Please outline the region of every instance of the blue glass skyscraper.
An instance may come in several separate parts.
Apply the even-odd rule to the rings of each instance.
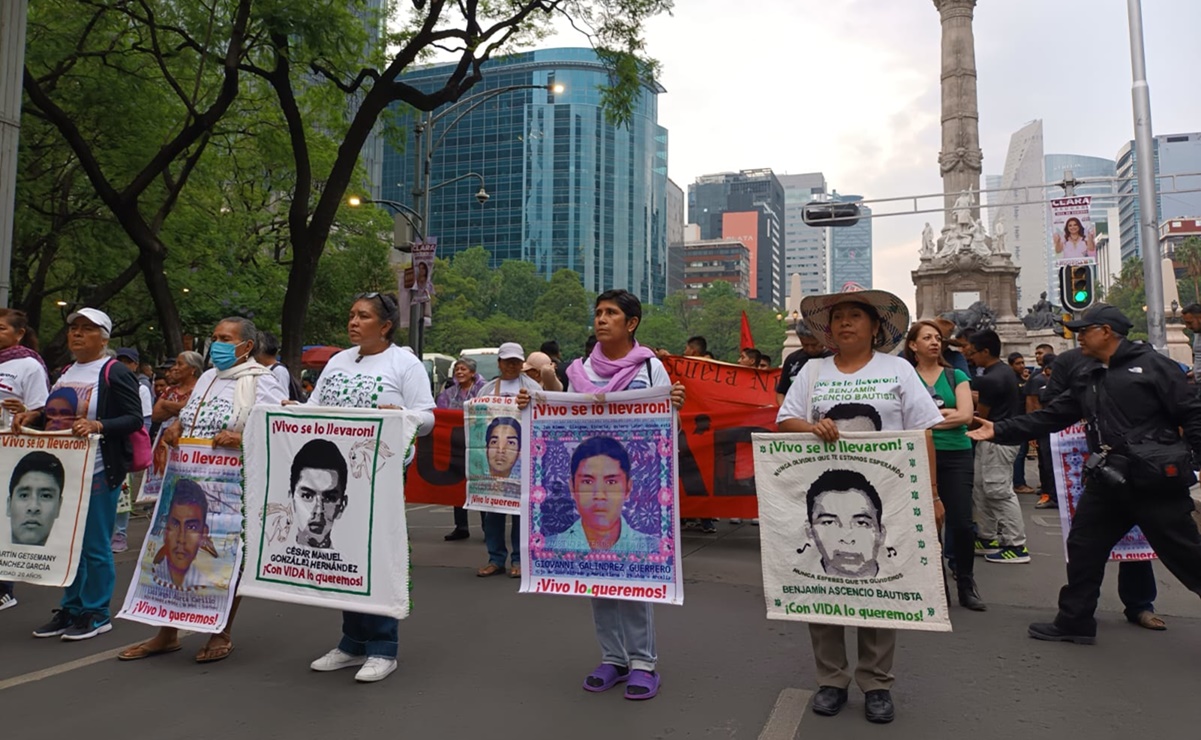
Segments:
[[[495,263],[512,258],[532,262],[546,278],[564,267],[579,272],[587,289],[629,288],[647,302],[660,303],[666,292],[667,244],[666,223],[667,131],[657,123],[657,95],[664,90],[653,82],[645,85],[628,126],[610,124],[601,105],[601,88],[609,83],[608,72],[591,49],[550,49],[512,55],[485,63],[482,78],[464,97],[512,85],[564,85],[562,94],[539,88],[505,92],[468,111],[451,127],[458,113],[451,114],[435,126],[428,234],[437,238],[439,257],[477,246],[486,247]],[[384,152],[382,197],[411,204],[413,156],[389,145]],[[433,65],[406,73],[400,81],[426,91],[440,88],[453,65]],[[439,189],[438,184],[473,171],[483,176],[490,199],[481,206],[474,197],[481,184],[471,177]],[[413,118],[398,110],[411,139]]]

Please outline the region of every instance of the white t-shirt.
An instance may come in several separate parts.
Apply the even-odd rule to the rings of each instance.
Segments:
[[[277,381],[285,390],[289,390],[291,386],[291,376],[287,368],[281,364],[277,363],[270,367],[271,372]]]
[[[153,408],[153,398],[150,390],[146,388],[143,384],[139,383],[138,385],[143,417],[148,417],[151,415]]]
[[[516,379],[506,380],[499,378],[489,381],[485,384],[478,395],[485,396],[502,396],[509,397],[516,396],[523,387],[531,393],[543,390],[541,385],[522,373]]]
[[[22,403],[26,409],[39,409],[44,406],[48,394],[46,371],[38,361],[31,357],[22,357],[0,364],[0,400],[16,399]]]
[[[44,408],[48,430],[71,429],[71,423],[68,419],[68,415],[75,417],[83,416],[90,420],[96,420],[100,373],[109,360],[106,356],[88,363],[74,363],[61,376],[52,389]],[[94,472],[97,475],[104,471],[103,457],[97,444]]]
[[[795,379],[778,413],[777,422],[794,418],[814,423],[824,418],[834,419],[842,431],[916,430],[931,428],[942,421],[942,416],[926,387],[910,363],[903,358],[876,352],[865,366],[854,373],[844,373],[837,368],[833,358],[814,359],[806,364]]]
[[[183,437],[211,439],[231,423],[237,379],[219,378],[217,369],[209,369],[199,378],[187,403],[177,416]],[[255,404],[279,405],[288,398],[288,391],[280,387],[274,376],[269,373],[257,376]]]
[[[648,375],[647,367],[648,363],[644,362],[638,372],[624,390],[634,390],[654,387],[671,386],[672,382],[664,366],[658,358],[649,358],[650,371]],[[599,386],[606,386],[610,380],[601,377],[593,371],[590,358],[585,358],[583,366],[588,377],[593,384]]]
[[[419,437],[428,434],[434,426],[434,400],[431,392],[430,381],[423,364],[412,354],[395,345],[390,345],[385,351],[371,355],[360,355],[358,347],[352,347],[333,356],[324,369],[307,403],[317,406],[361,408],[376,408],[383,405],[395,406],[406,410],[420,412]]]

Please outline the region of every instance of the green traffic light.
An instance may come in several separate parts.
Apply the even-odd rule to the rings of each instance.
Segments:
[[[1088,297],[1088,292],[1081,290],[1077,290],[1074,295],[1074,300],[1078,302],[1082,303],[1086,301]]]

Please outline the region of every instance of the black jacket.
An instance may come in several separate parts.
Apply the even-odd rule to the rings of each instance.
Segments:
[[[1048,389],[1053,392],[1067,383],[1067,389],[1055,395],[1042,410],[997,423],[995,427],[995,440],[1002,444],[1014,444],[1061,430],[1084,418],[1090,450],[1099,453],[1102,443],[1121,453],[1127,443],[1152,438],[1165,441],[1179,438],[1178,428],[1183,428],[1185,439],[1195,455],[1201,455],[1201,402],[1174,361],[1155,351],[1150,345],[1123,340],[1110,360],[1108,367],[1083,355],[1072,356],[1070,363],[1064,361],[1066,353],[1056,359]],[[1139,428],[1149,430],[1137,440],[1126,437]]]

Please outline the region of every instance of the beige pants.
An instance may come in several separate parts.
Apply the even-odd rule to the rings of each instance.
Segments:
[[[896,644],[896,631],[890,629],[858,627],[857,631],[858,659],[854,677],[857,685],[864,692],[880,689],[890,689],[894,681],[892,670]],[[810,623],[809,627],[816,667],[818,685],[845,689],[849,686],[851,679],[846,651],[844,626]]]

